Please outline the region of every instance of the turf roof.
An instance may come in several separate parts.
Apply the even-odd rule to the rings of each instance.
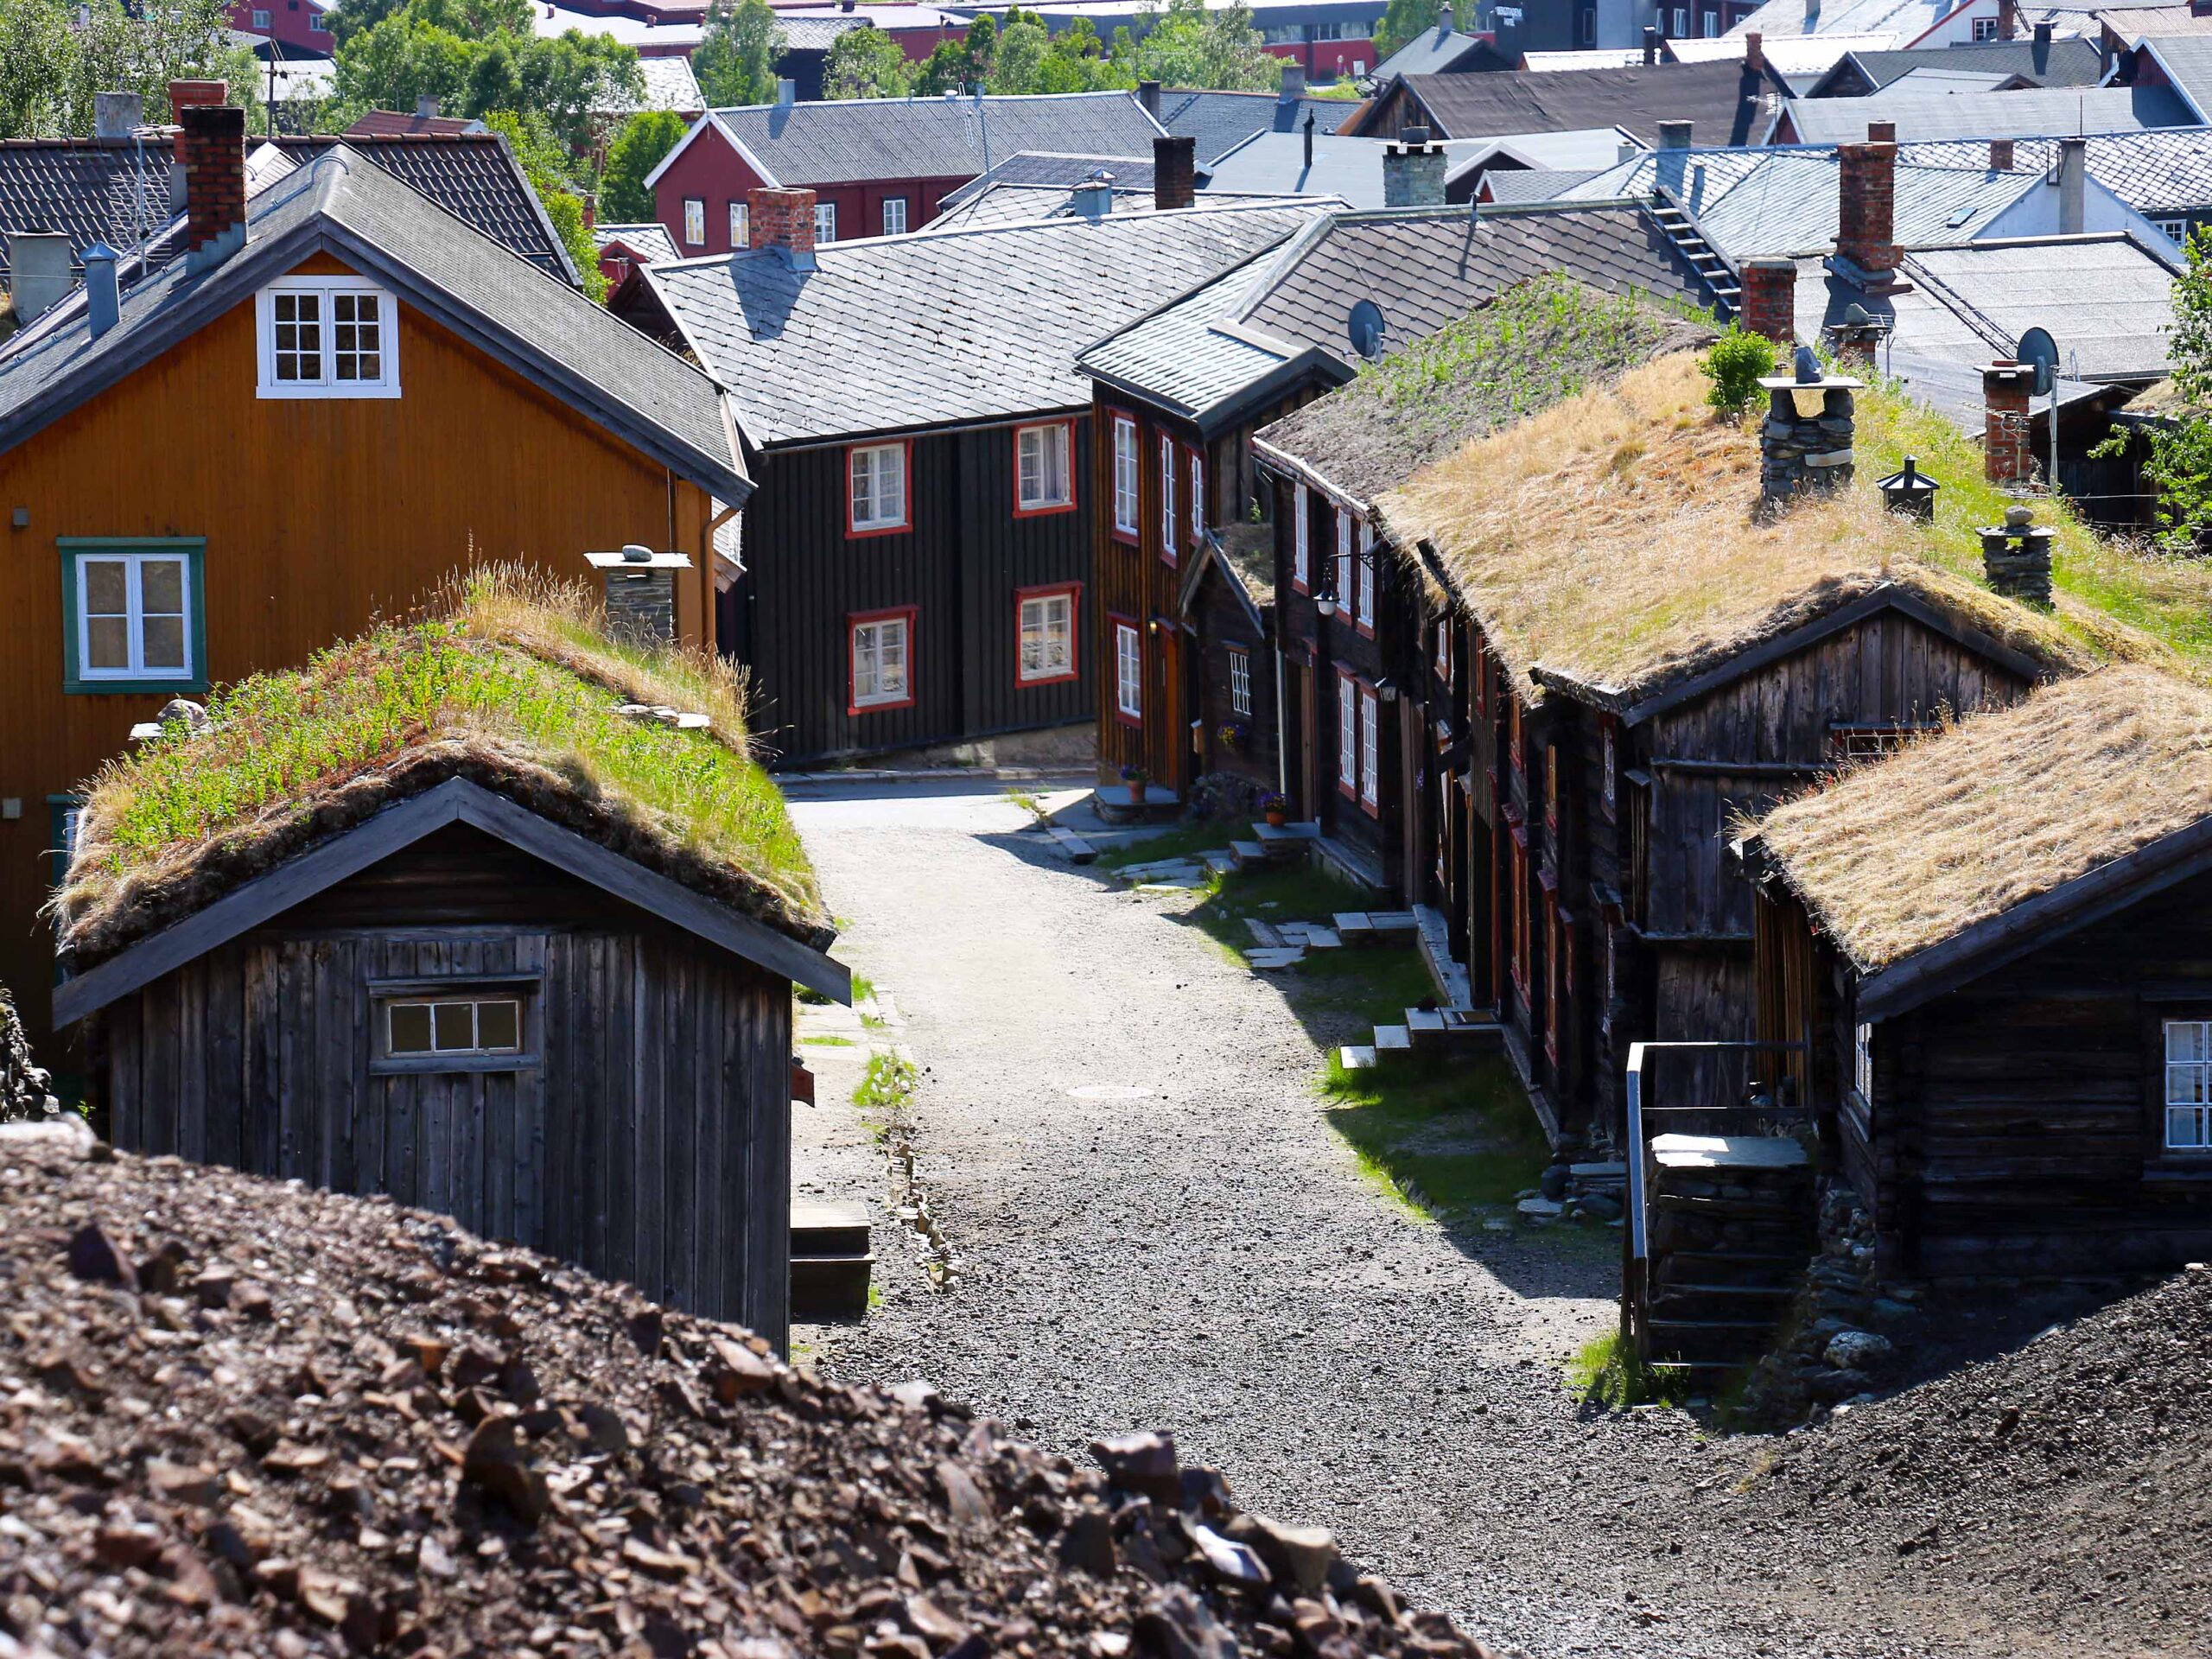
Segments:
[[[192,912],[309,846],[452,777],[463,776],[683,885],[819,949],[831,938],[814,875],[777,789],[751,753],[741,682],[720,660],[609,641],[587,591],[486,571],[457,588],[429,620],[382,626],[321,652],[301,669],[257,675],[215,693],[200,730],[175,721],[135,753],[111,762],[90,784],[73,858],[57,901],[65,956],[79,968]],[[639,704],[707,715],[706,725],[686,728],[619,711]]]

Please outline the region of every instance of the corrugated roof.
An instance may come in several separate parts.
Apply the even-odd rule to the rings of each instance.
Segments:
[[[1900,142],[2059,135],[2086,131],[2115,132],[2194,124],[2196,118],[2177,92],[2164,86],[2036,88],[1999,92],[1958,93],[1919,90],[1902,83],[1863,99],[1797,99],[1788,104],[1788,117],[1797,140],[1812,145],[1864,142],[1869,122],[1894,122]]]
[[[1656,145],[1660,120],[1690,120],[1695,138],[1709,143],[1756,143],[1764,138],[1774,118],[1762,95],[1782,91],[1777,83],[1748,73],[1739,60],[1695,65],[1669,64],[1543,73],[1488,73],[1407,76],[1400,82],[1429,113],[1433,135],[1440,137],[1486,137],[1511,133],[1622,126],[1647,145]]]
[[[895,431],[1088,405],[1090,384],[1075,368],[1078,351],[1153,302],[1287,238],[1315,211],[1313,204],[1270,202],[1086,219],[1073,218],[944,234],[870,239],[819,247],[813,272],[794,271],[775,249],[649,269],[645,279],[710,371],[729,386],[746,437],[760,447],[873,431]]]
[[[1026,150],[1092,151],[1101,154],[1149,153],[1159,129],[1132,93],[1116,92],[1046,96],[810,101],[715,110],[710,117],[786,188],[861,181],[973,177],[1005,156]]]

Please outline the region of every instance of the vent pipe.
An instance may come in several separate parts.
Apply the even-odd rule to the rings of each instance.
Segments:
[[[87,293],[87,315],[90,336],[96,340],[112,329],[119,320],[119,290],[117,270],[118,254],[103,241],[95,241],[84,252],[85,277]]]

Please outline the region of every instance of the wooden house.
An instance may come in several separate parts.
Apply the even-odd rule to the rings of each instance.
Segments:
[[[617,308],[685,349],[725,385],[757,490],[739,524],[743,575],[724,595],[718,639],[751,670],[762,698],[761,734],[788,762],[1090,723],[1101,667],[1089,645],[1096,609],[1092,524],[1113,486],[1076,358],[1085,344],[1135,316],[1151,301],[1281,242],[1313,209],[1269,201],[1192,209],[1188,144],[1161,139],[1173,155],[1160,211],[998,225],[918,237],[816,245],[808,191],[754,192],[753,247],[741,254],[643,268],[616,297]]]
[[[1094,525],[1096,656],[1115,671],[1098,701],[1098,770],[1111,799],[1121,767],[1142,766],[1160,806],[1185,802],[1201,779],[1254,771],[1240,755],[1224,753],[1201,702],[1214,693],[1195,671],[1225,672],[1227,653],[1208,641],[1181,573],[1193,547],[1255,523],[1273,526],[1276,700],[1253,707],[1255,750],[1281,757],[1267,791],[1285,793],[1300,822],[1320,823],[1319,851],[1344,873],[1378,888],[1397,886],[1398,857],[1382,826],[1395,822],[1403,772],[1395,694],[1407,671],[1387,654],[1398,577],[1376,555],[1367,501],[1255,437],[1354,377],[1357,365],[1424,338],[1516,283],[1545,270],[1573,270],[1605,290],[1633,289],[1710,306],[1715,291],[1695,256],[1645,207],[1614,203],[1471,214],[1441,206],[1443,152],[1414,141],[1385,156],[1395,193],[1423,205],[1371,212],[1333,211],[1085,351],[1078,362],[1093,383],[1103,511]]]
[[[793,985],[849,999],[812,880],[772,785],[748,757],[734,682],[690,657],[617,655],[594,643],[577,607],[547,608],[480,587],[449,623],[378,631],[175,721],[93,787],[64,892],[60,1021],[89,1021],[92,1105],[118,1145],[423,1206],[486,1236],[512,1238],[701,1313],[747,1324],[780,1345],[786,1337]],[[213,778],[227,779],[229,810],[200,814],[150,856],[130,831]],[[416,717],[358,753],[333,737],[367,728],[392,681],[405,680]],[[270,745],[318,758],[276,778],[249,760]]]
[[[1438,138],[1489,137],[1499,135],[1622,128],[1647,146],[1659,145],[1665,127],[1706,144],[1753,145],[1767,143],[1783,101],[1791,96],[1789,81],[1764,60],[1758,35],[1751,35],[1739,58],[1699,63],[1662,63],[1504,73],[1414,73],[1397,75],[1347,122],[1344,130],[1351,136],[1395,137],[1409,127],[1421,127]]]
[[[1879,1264],[1898,1276],[2017,1279],[2173,1267],[2212,1250],[2212,810],[2204,755],[2212,738],[2212,696],[2150,669],[2116,667],[2045,686],[2009,709],[1978,715],[1770,812],[1742,845],[1756,887],[1758,1035],[1807,1046],[1790,1065],[1804,1099],[1822,1118],[1834,1166],[1875,1220]]]
[[[0,770],[0,975],[16,986],[34,1032],[44,1033],[51,957],[35,917],[56,873],[79,785],[171,696],[301,660],[378,617],[402,614],[472,560],[520,561],[564,577],[586,575],[586,554],[638,544],[683,557],[673,601],[684,642],[715,643],[713,527],[749,493],[716,387],[703,373],[342,144],[296,168],[282,162],[248,194],[241,111],[215,107],[184,110],[188,203],[174,228],[180,256],[155,270],[96,258],[88,282],[16,337],[0,359],[0,470],[8,480],[5,542],[18,624],[0,658],[0,691],[12,714]]]

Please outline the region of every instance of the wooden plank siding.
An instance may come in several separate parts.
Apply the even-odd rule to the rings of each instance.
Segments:
[[[1091,431],[1088,418],[1071,416],[1076,505],[1067,511],[1015,516],[1015,430],[1023,422],[913,436],[908,473],[910,529],[857,537],[848,532],[848,445],[771,449],[757,464],[758,488],[743,513],[744,577],[721,597],[724,645],[751,669],[759,698],[755,730],[785,763],[945,742],[1083,721],[1092,717],[1099,669],[1090,639]],[[911,704],[850,712],[849,619],[912,607]],[[1061,584],[1078,587],[1076,679],[1031,685],[1018,682],[1018,591]]]

